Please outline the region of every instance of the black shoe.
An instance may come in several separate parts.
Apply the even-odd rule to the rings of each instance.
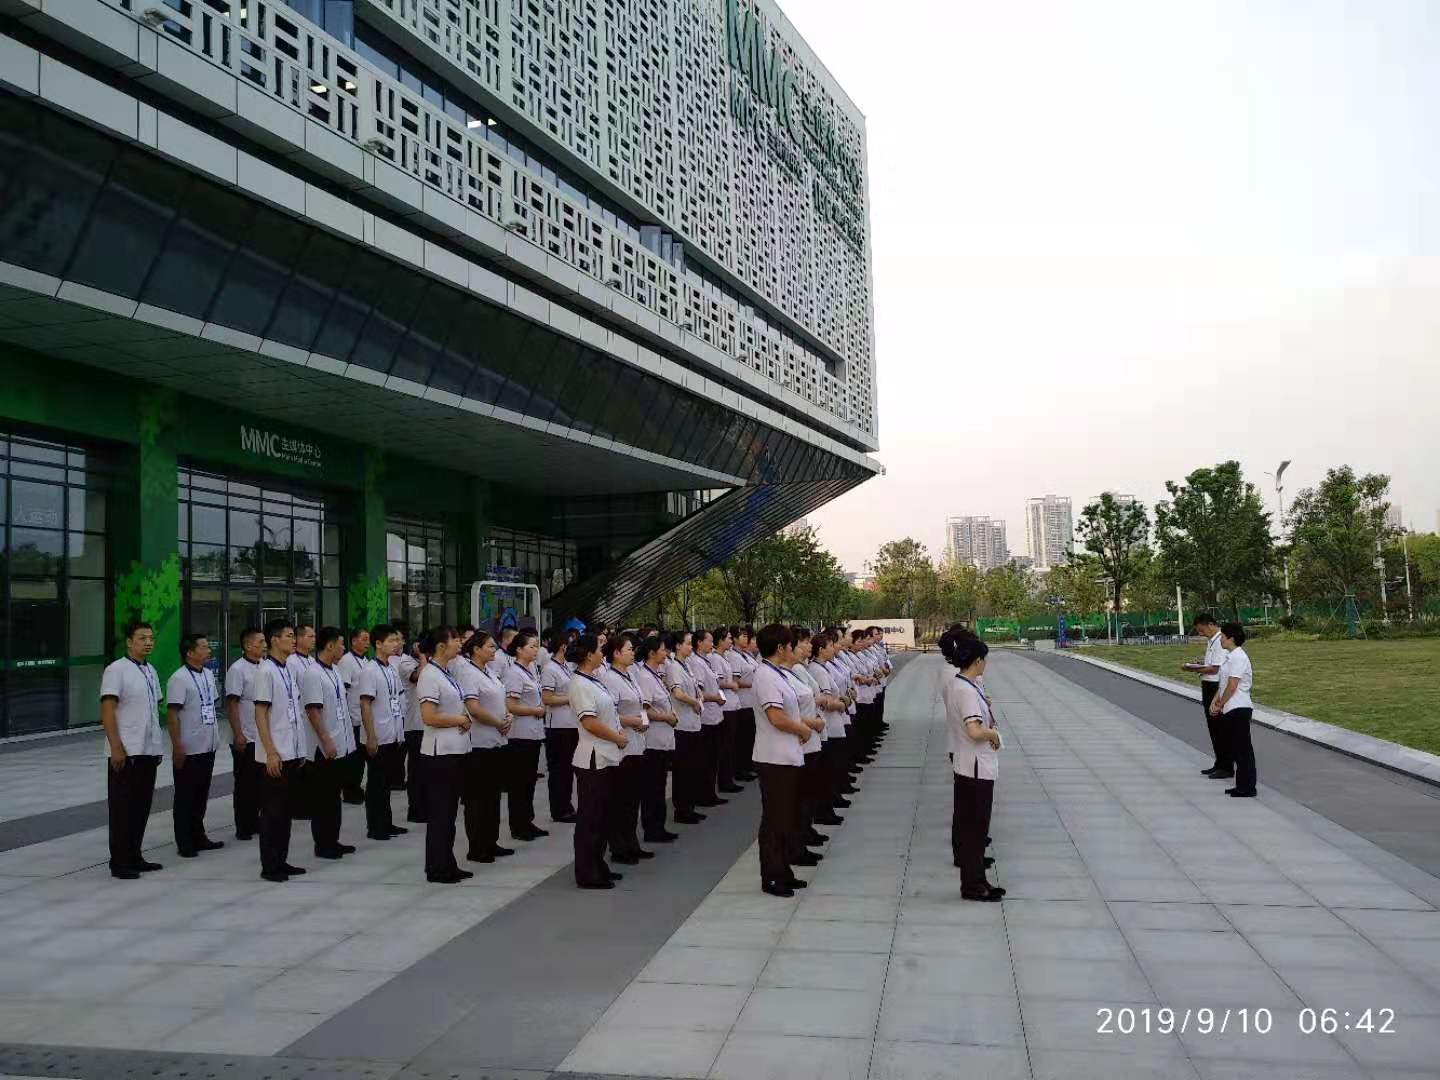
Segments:
[[[470,862],[487,864],[496,862],[494,854],[486,855],[481,855],[467,854],[466,861]]]
[[[991,846],[993,842],[992,837],[986,835],[985,842],[986,846]]]
[[[638,855],[630,854],[617,855],[612,853],[610,861],[617,864],[631,866],[638,865],[640,859]]]
[[[612,882],[617,882],[623,880],[623,874],[609,870],[608,875],[608,879]]]
[[[803,889],[808,886],[808,882],[794,877],[792,877],[787,881],[782,883],[793,890]]]
[[[388,841],[394,838],[390,834],[386,833],[367,832],[367,838],[376,841]]]
[[[289,879],[289,875],[282,871],[280,872],[264,872],[260,875],[263,880],[273,883],[286,883]]]
[[[538,827],[532,827],[530,831],[531,836],[536,839],[550,836],[551,835],[548,831]]]
[[[357,795],[346,795],[342,797],[343,802],[350,805],[364,805],[365,800],[363,792]]]
[[[725,799],[716,798],[696,802],[697,806],[708,808],[719,807],[717,806],[728,805],[729,800]]]
[[[815,823],[830,826],[838,826],[842,824],[845,819],[833,813],[825,817],[816,817]]]
[[[238,841],[249,841],[255,839],[256,834],[252,832],[241,833],[237,832],[235,839]]]
[[[428,819],[422,814],[415,812],[407,813],[406,820],[411,823],[420,824],[426,824]]]
[[[788,884],[777,882],[766,882],[762,884],[762,891],[766,894],[783,898],[791,898],[795,895],[794,891]]]
[[[693,812],[687,813],[677,813],[674,819],[677,823],[689,825],[698,824],[704,820],[706,816]]]
[[[995,863],[994,858],[986,855],[983,860],[983,864],[985,868],[991,868]]]
[[[197,850],[202,852],[222,849],[225,845],[223,841],[212,840],[207,838],[198,845]]]
[[[512,832],[512,840],[523,842],[531,842],[538,838],[530,833],[516,833]]]
[[[1213,765],[1204,769],[1200,770],[1201,774],[1208,776],[1220,770],[1220,765]]]
[[[461,878],[459,870],[454,872],[446,872],[438,874],[426,874],[426,880],[430,883],[452,885],[460,883],[465,878]]]
[[[297,867],[287,863],[282,868],[285,873],[290,876],[298,876],[303,875],[307,872],[305,868]]]
[[[1257,791],[1254,790],[1244,791],[1237,789],[1228,789],[1226,793],[1232,797],[1241,798],[1252,798],[1257,797]]]
[[[1003,898],[1003,893],[994,889],[992,889],[984,893],[974,894],[967,894],[962,892],[961,898],[965,900],[981,902],[998,902]]]
[[[1235,774],[1232,769],[1227,771],[1212,772],[1208,774],[1210,779],[1233,779]]]
[[[338,860],[343,857],[343,853],[337,849],[316,849],[314,854],[317,858],[329,860]]]
[[[553,823],[563,823],[572,824],[576,822],[577,818],[575,811],[571,811],[557,816],[552,816]]]
[[[611,879],[599,882],[577,883],[578,888],[586,890],[610,890],[615,888],[615,883]]]
[[[818,866],[822,858],[821,856],[811,853],[794,857],[789,860],[792,866],[809,867]]]
[[[162,870],[163,868],[162,864],[143,860],[135,865],[134,869],[141,873],[147,873]]]
[[[457,868],[453,873],[458,876],[460,880],[466,880],[471,879],[475,876],[473,872],[466,870]]]
[[[639,860],[647,860],[655,858],[656,853],[655,852],[643,849],[638,849],[635,854]]]
[[[355,853],[358,849],[353,845],[341,843],[338,844],[336,849],[343,855],[347,855]]]
[[[853,805],[850,799],[842,797],[835,799],[832,803],[832,808],[837,809],[845,809],[849,808]]]
[[[111,869],[111,877],[121,880],[138,880],[141,875],[139,870],[129,868],[124,869]]]
[[[657,843],[672,843],[678,839],[679,834],[674,833],[667,830],[653,834],[648,833],[643,836],[644,842]]]
[[[410,830],[406,828],[393,825],[389,827],[388,832],[389,836],[392,837],[408,834]]]
[[[491,854],[496,857],[506,857],[515,855],[515,849],[513,849],[496,845],[492,850]]]
[[[179,857],[189,859],[198,857],[199,852],[196,850],[181,850],[177,849],[177,854]]]
[[[756,773],[746,773],[742,774],[736,774],[735,779],[738,781],[747,783],[755,781],[758,778]]]
[[[805,836],[804,840],[805,846],[814,846],[828,843],[829,837],[812,828]]]
[[[741,793],[746,789],[734,784],[722,786],[717,789],[720,793],[727,794],[732,794]]]

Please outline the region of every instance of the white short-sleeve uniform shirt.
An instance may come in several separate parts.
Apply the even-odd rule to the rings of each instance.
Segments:
[[[459,687],[465,701],[475,701],[480,709],[492,717],[503,719],[506,713],[505,690],[499,679],[467,659],[458,657],[451,663],[451,673]],[[473,749],[497,749],[507,744],[508,740],[497,728],[473,721],[470,730],[470,744]]]
[[[635,676],[635,664],[623,674],[606,663],[595,673],[615,701],[618,717],[640,719],[646,728],[649,724],[648,716],[644,711],[644,695]],[[625,758],[642,755],[646,747],[645,730],[626,729],[628,740],[623,752]]]
[[[1221,694],[1231,678],[1239,678],[1239,684],[1235,692],[1226,703],[1222,711],[1226,714],[1241,708],[1253,708],[1251,693],[1253,682],[1253,669],[1248,655],[1241,646],[1227,652],[1219,674]]]
[[[669,694],[663,666],[658,672],[647,664],[641,663],[632,667],[631,671],[641,689],[644,700],[652,704],[660,711],[673,712],[678,705]],[[651,722],[645,732],[645,748],[662,751],[675,750],[674,728],[667,723]]]
[[[768,709],[775,707],[781,708],[789,720],[799,724],[801,716],[795,676],[786,673],[769,661],[763,661],[755,670],[756,716],[756,731],[753,756],[753,761],[769,764],[803,766],[804,758],[801,742],[796,736],[775,728],[768,718]]]
[[[286,667],[291,673],[293,678],[303,681],[306,671],[315,666],[319,662],[315,658],[295,652],[286,659]]]
[[[724,655],[733,677],[737,680],[737,687],[739,680],[752,681],[757,667],[756,661],[741,649],[733,646]],[[736,699],[731,707],[742,710],[755,708],[756,701],[753,687],[738,687]]]
[[[790,670],[794,677],[801,715],[802,719],[820,719],[816,698],[820,688],[803,663],[796,663]],[[820,751],[825,737],[823,732],[813,732],[801,749],[807,755]]]
[[[686,663],[697,685],[697,697],[707,694],[719,694],[719,688],[715,673],[705,658],[693,652]],[[703,701],[701,715],[702,726],[714,726],[720,724],[723,718],[722,706],[716,702]]]
[[[461,691],[453,678],[437,663],[428,663],[422,672],[417,683],[417,697],[422,704],[428,702],[435,706],[437,713],[448,716],[465,715],[465,710]],[[427,756],[443,756],[470,753],[471,739],[469,734],[457,727],[434,727],[425,725],[420,753]]]
[[[306,666],[300,679],[301,701],[308,708],[314,706],[320,708],[322,726],[333,744],[337,758],[344,758],[356,749],[354,730],[343,680],[336,667],[318,661]],[[307,719],[306,729],[307,749],[306,756],[313,756],[320,743]]]
[[[819,693],[829,697],[840,697],[839,691],[836,690],[834,673],[822,662],[812,660],[806,663],[806,667]],[[825,739],[844,737],[847,715],[844,710],[831,710],[821,709],[820,713],[826,724]]]
[[[207,669],[194,670],[187,665],[183,665],[170,676],[166,686],[166,708],[178,707],[180,746],[186,755],[216,752],[219,746],[218,721],[219,696],[212,673]]]
[[[1206,666],[1223,667],[1226,656],[1222,643],[1222,635],[1218,630],[1207,642],[1203,663]],[[1201,681],[1220,683],[1220,672],[1210,675],[1201,675]]]
[[[995,780],[998,775],[998,751],[987,742],[978,742],[971,738],[966,730],[966,723],[971,720],[979,721],[984,727],[993,729],[995,725],[993,715],[980,687],[959,673],[945,680],[943,695],[953,754],[953,769],[955,774],[978,779]]]
[[[543,709],[539,679],[535,672],[511,658],[505,667],[502,680],[508,698],[526,706]],[[509,740],[544,740],[544,717],[515,715],[509,736]]]
[[[541,668],[541,690],[560,696],[568,696],[573,675],[566,665],[550,657]],[[569,704],[561,706],[546,706],[546,727],[551,730],[574,730],[577,726],[574,710]]]
[[[401,655],[390,658],[390,663],[400,679],[404,696],[405,712],[404,730],[407,734],[411,732],[423,732],[423,724],[420,717],[418,689],[412,678],[419,663],[413,656]]]
[[[732,678],[728,663],[723,655],[713,650],[702,658],[709,668],[714,678],[714,690],[724,699],[713,707],[723,719],[723,713],[734,708],[733,700],[737,696],[735,690],[727,690],[721,685],[722,681],[728,681]],[[709,723],[702,714],[702,721]]]
[[[137,663],[125,656],[108,665],[103,671],[100,698],[116,697],[115,715],[120,740],[128,756],[163,756],[163,744],[159,723],[159,708],[162,702],[160,682],[153,666],[146,662]],[[104,756],[108,757],[108,742],[102,745]]]
[[[405,708],[402,683],[398,675],[388,662],[382,663],[377,660],[367,666],[364,676],[367,680],[367,686],[362,689],[361,695],[371,697],[372,722],[374,726],[378,744],[382,746],[403,741],[405,725]]]
[[[237,704],[237,716],[241,732],[251,742],[256,742],[258,738],[254,716],[254,698],[253,693],[254,683],[260,664],[249,660],[242,656],[233,663],[228,670],[225,679],[225,694],[227,699],[235,699]]]
[[[255,702],[269,705],[268,722],[271,739],[278,757],[283,762],[301,759],[309,753],[311,742],[308,722],[305,718],[301,700],[301,688],[285,666],[272,658],[265,658],[258,667],[253,695]],[[256,762],[264,765],[268,760],[263,740],[256,739]]]
[[[579,722],[590,716],[598,721],[606,728],[617,733],[621,730],[617,705],[610,691],[596,675],[577,672],[571,686],[572,702]],[[595,738],[581,723],[576,751],[572,758],[572,766],[583,769],[605,768],[617,765],[623,760],[624,750],[608,740]]]
[[[369,658],[357,655],[348,649],[335,666],[347,691],[347,707],[352,725],[356,726],[360,725],[362,716],[360,704],[361,691],[368,687],[368,679],[364,677],[367,670],[373,663]]]
[[[668,691],[678,690],[693,698],[698,698],[698,688],[692,673],[677,657],[671,656],[666,661],[664,666],[666,687]],[[672,694],[670,698],[671,705],[676,713],[678,721],[676,729],[681,732],[692,733],[701,730],[702,724],[701,711],[676,699]]]

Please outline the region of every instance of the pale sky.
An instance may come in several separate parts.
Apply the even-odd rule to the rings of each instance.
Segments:
[[[783,9],[867,116],[882,461],[888,472],[811,516],[829,547],[854,571],[886,540],[912,534],[939,554],[946,515],[975,513],[1007,518],[1012,553],[1024,553],[1023,506],[1028,495],[1071,495],[1077,508],[1106,488],[1137,495],[1150,506],[1189,470],[1234,456],[1275,506],[1266,470],[1291,457],[1285,500],[1338,463],[1393,475],[1392,496],[1414,527],[1434,531],[1440,502],[1440,54],[1440,4],[1397,0],[1260,2],[890,0],[782,0]]]

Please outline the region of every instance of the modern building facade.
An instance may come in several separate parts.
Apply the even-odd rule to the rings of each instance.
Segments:
[[[92,722],[100,672],[130,616],[155,622],[162,675],[174,666],[182,628],[206,631],[219,642],[217,665],[237,654],[239,628],[280,613],[352,626],[401,617],[413,628],[467,615],[470,582],[497,577],[536,585],[548,613],[612,619],[820,506],[878,472],[864,117],[768,0],[0,0],[0,504],[5,559],[0,569],[0,736]]]
[[[1047,495],[1042,497],[1028,499],[1026,505],[1026,527],[1027,553],[1033,561],[1033,568],[1038,571],[1048,570],[1065,562],[1074,548],[1074,527],[1070,497]]]
[[[983,571],[1005,566],[1010,558],[1007,537],[1007,525],[1005,521],[987,516],[961,516],[948,518],[946,522],[947,550],[951,557],[960,563],[972,565]]]

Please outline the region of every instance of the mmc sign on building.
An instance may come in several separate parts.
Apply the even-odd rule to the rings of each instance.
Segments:
[[[470,583],[496,577],[537,585],[547,615],[615,618],[875,475],[878,441],[863,117],[778,10],[765,0],[284,0],[0,0],[0,737],[93,722],[100,671],[130,616],[155,622],[162,678],[173,666],[182,629],[209,633],[221,665],[238,653],[240,629],[279,614],[348,626],[398,618],[414,629],[465,616]]]

